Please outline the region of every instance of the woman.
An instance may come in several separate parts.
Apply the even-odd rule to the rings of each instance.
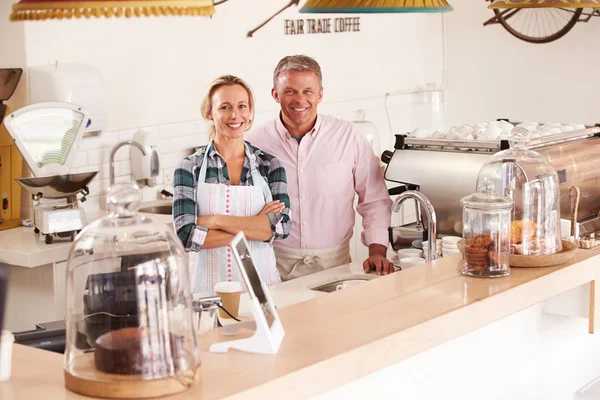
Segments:
[[[290,234],[290,203],[288,195],[285,170],[277,159],[244,141],[243,133],[251,127],[254,114],[254,99],[251,89],[241,78],[225,74],[212,82],[201,106],[202,116],[214,124],[210,136],[210,143],[184,159],[174,176],[174,202],[173,213],[175,229],[186,250],[190,253],[191,286],[194,293],[214,293],[214,284],[223,281],[241,281],[239,270],[235,264],[229,244],[236,233],[242,230],[249,241],[250,248],[257,270],[267,286],[281,281],[271,243],[273,239],[283,239]]]

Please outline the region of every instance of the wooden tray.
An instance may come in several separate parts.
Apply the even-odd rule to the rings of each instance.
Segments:
[[[575,256],[575,250],[578,248],[576,244],[567,240],[562,240],[562,251],[551,255],[522,255],[510,254],[509,259],[510,267],[546,267],[558,265],[572,261]],[[462,240],[457,242],[457,246],[462,255],[463,248]]]
[[[142,380],[139,375],[118,375],[105,373],[96,369],[92,352],[74,359],[74,368],[79,371],[80,376],[63,370],[66,388],[73,392],[87,396],[109,399],[138,399],[161,398],[185,391],[200,381],[200,372],[201,368],[191,369],[181,376],[154,380]]]

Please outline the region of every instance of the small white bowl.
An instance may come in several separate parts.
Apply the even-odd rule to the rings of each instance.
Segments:
[[[431,137],[433,133],[433,129],[427,128],[417,128],[411,132],[411,136],[418,138],[426,138]]]
[[[453,251],[458,249],[458,246],[454,245],[455,246],[443,246],[442,249],[445,250],[449,250]]]
[[[457,249],[455,250],[443,250],[442,254],[443,256],[455,254],[459,254],[461,252]]]
[[[405,269],[413,267],[417,265],[425,263],[426,261],[424,258],[411,257],[405,258],[400,259],[400,268]]]
[[[462,237],[456,236],[446,236],[441,239],[443,245],[452,245],[457,246],[455,245],[459,242],[458,241],[462,240]]]
[[[576,129],[572,126],[568,125],[564,125],[560,127],[561,132],[568,132],[573,131]]]
[[[436,243],[437,245],[441,245],[442,241],[442,239],[436,239]],[[428,241],[422,241],[422,246],[425,247],[428,245]]]
[[[399,259],[410,257],[422,257],[423,253],[423,250],[419,249],[415,249],[409,248],[407,249],[401,249],[397,251],[397,252]]]
[[[557,127],[551,126],[545,126],[545,127],[541,129],[541,133],[545,136],[553,134],[557,134],[561,133],[561,129]]]
[[[493,141],[497,139],[502,133],[502,130],[497,126],[489,126],[485,131],[478,135],[478,140],[489,141]]]
[[[581,130],[585,129],[585,125],[580,123],[569,123],[568,125],[572,126],[575,130]]]

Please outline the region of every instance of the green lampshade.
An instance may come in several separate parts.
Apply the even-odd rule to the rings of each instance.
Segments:
[[[433,13],[453,11],[453,9],[446,0],[308,0],[300,10],[301,13],[424,13],[428,12]]]

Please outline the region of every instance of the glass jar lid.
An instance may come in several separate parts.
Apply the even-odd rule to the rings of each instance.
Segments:
[[[470,208],[486,210],[493,209],[511,209],[513,201],[510,197],[494,194],[494,185],[486,176],[478,184],[477,190],[474,194],[461,198],[461,206]]]
[[[535,151],[528,148],[530,141],[530,133],[526,128],[518,127],[512,130],[508,135],[508,139],[510,148],[496,153],[490,159],[481,169],[479,173],[478,182],[485,178],[496,183],[496,185],[504,187],[506,183],[516,179],[524,182],[536,180],[539,176],[551,175],[555,173],[554,167],[545,156]],[[505,195],[508,193],[502,192],[501,194]]]

